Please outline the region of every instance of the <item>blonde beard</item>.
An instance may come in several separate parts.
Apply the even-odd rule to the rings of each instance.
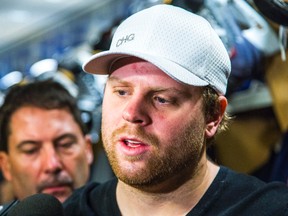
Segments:
[[[146,189],[156,186],[162,183],[168,179],[172,178],[185,170],[185,175],[187,175],[187,169],[189,170],[188,175],[181,178],[185,181],[192,177],[198,168],[198,164],[202,155],[203,155],[205,147],[204,142],[204,133],[205,129],[198,124],[193,124],[182,128],[178,128],[178,132],[174,131],[176,136],[170,141],[175,145],[171,145],[169,149],[167,149],[164,155],[157,154],[157,150],[161,145],[159,146],[160,140],[156,137],[143,131],[141,127],[138,128],[132,131],[128,129],[128,126],[124,126],[114,131],[111,135],[105,133],[108,131],[104,124],[102,124],[102,136],[105,150],[112,168],[116,176],[122,181],[127,184],[137,188]],[[149,160],[144,168],[135,172],[132,170],[125,169],[125,167],[121,167],[117,157],[117,152],[115,152],[114,144],[116,139],[117,134],[124,132],[135,135],[153,147],[154,154],[153,157],[149,157]],[[128,160],[133,162],[133,160],[137,161],[138,158],[132,158]]]

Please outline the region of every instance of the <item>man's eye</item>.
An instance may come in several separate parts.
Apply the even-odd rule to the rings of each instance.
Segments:
[[[34,148],[30,149],[24,149],[21,151],[25,154],[30,155],[34,154],[39,150],[37,148]]]
[[[164,98],[160,97],[155,97],[155,100],[160,103],[164,104],[170,102]]]
[[[59,143],[58,146],[62,148],[69,148],[75,143],[71,141],[72,142]]]
[[[126,91],[122,90],[119,90],[117,91],[119,95],[124,96],[122,95],[126,95]]]

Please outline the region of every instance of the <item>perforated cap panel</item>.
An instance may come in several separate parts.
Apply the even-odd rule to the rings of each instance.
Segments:
[[[227,82],[231,69],[230,60],[227,51],[219,37],[207,21],[202,17],[175,6],[170,5],[161,4],[143,10],[131,16],[121,23],[114,34],[110,50],[99,53],[91,57],[82,67],[86,72],[98,74],[108,74],[112,63],[118,58],[129,56],[136,56],[152,63],[158,67],[174,79],[187,84],[197,86],[202,86],[211,85],[218,93],[225,94],[226,90]]]

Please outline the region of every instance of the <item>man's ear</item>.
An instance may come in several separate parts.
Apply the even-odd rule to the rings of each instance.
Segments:
[[[92,140],[90,135],[85,135],[86,149],[85,148],[86,153],[86,157],[89,165],[91,165],[94,159],[94,154],[92,146]]]
[[[218,97],[219,103],[219,110],[216,115],[207,122],[205,133],[207,138],[210,138],[214,136],[215,135],[219,125],[222,120],[223,117],[228,104],[227,100],[225,96],[220,96]]]
[[[12,179],[11,171],[11,167],[8,154],[6,152],[2,151],[0,151],[0,165],[2,172],[2,173],[4,177],[7,181],[11,181]]]

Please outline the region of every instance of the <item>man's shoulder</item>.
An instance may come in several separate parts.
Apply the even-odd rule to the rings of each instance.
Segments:
[[[252,196],[253,194],[257,194],[262,196],[272,196],[274,193],[277,197],[282,196],[288,198],[288,186],[282,182],[265,182],[253,176],[247,174],[236,172],[230,169],[225,167],[221,167],[218,177],[215,178],[214,184],[216,183],[217,188],[222,187],[222,193],[229,196],[230,192],[234,192],[238,194],[238,198],[240,196],[246,197],[244,196]]]
[[[288,215],[288,189],[287,185],[281,182],[272,182],[268,183],[249,175],[235,172],[227,168],[221,167],[218,179],[214,184],[214,186],[202,201],[203,206],[209,203],[214,206],[212,215],[216,212],[220,215],[236,215],[234,214],[243,215]]]

